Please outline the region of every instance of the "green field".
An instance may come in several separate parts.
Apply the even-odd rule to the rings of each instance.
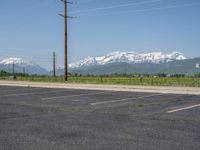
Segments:
[[[71,83],[77,83],[96,84],[111,84],[130,85],[142,85],[161,86],[181,86],[200,87],[200,82],[199,78],[191,77],[175,77],[167,78],[155,77],[157,78],[151,77],[147,77],[141,78],[137,77],[111,77],[113,76],[105,77],[88,77],[84,76],[80,77],[76,77],[72,76],[74,77],[69,77],[69,81],[66,82]],[[37,76],[33,76],[23,77],[18,76],[16,80],[29,81],[50,82],[58,82],[62,83],[66,81],[63,80],[63,77],[57,77]],[[8,78],[10,77],[5,77],[1,79],[12,80]]]

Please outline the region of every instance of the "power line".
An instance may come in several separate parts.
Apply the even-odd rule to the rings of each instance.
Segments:
[[[143,12],[154,11],[163,10],[167,9],[180,8],[185,7],[196,6],[200,5],[200,2],[196,3],[184,4],[179,5],[175,5],[163,7],[151,8],[147,9],[143,9],[133,10],[120,12],[112,13],[97,14],[95,15],[83,15],[89,17],[95,16],[99,16],[114,15],[122,14],[135,13]]]
[[[90,9],[81,10],[73,12],[70,13],[74,14],[81,13],[94,12],[92,11],[106,10],[116,8],[129,7],[127,6],[141,5],[153,3],[160,2],[164,0],[151,0],[149,1],[140,2],[134,3],[130,3],[118,5],[106,7],[102,7]]]

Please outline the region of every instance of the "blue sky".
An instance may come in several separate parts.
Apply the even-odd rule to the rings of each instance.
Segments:
[[[72,0],[75,4],[69,6],[69,14],[77,18],[69,19],[69,57],[69,62],[73,62],[88,56],[97,56],[104,55],[112,51],[135,51],[140,53],[156,51],[166,52],[179,51],[190,57],[195,57],[200,56],[200,18],[200,0]],[[49,69],[51,65],[52,52],[55,51],[57,56],[57,66],[63,66],[63,18],[56,14],[63,12],[63,3],[59,0],[0,0],[0,59],[16,56],[31,60]]]

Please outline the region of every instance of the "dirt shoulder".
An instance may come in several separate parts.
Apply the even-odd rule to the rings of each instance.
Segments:
[[[178,87],[160,86],[144,86],[126,85],[114,85],[96,84],[84,84],[66,83],[55,83],[37,82],[19,81],[0,81],[0,85],[5,86],[13,86],[32,87],[36,87],[53,88],[80,89],[99,90],[105,90],[118,91],[141,92],[160,93],[180,94],[187,94],[200,95],[200,88],[196,87]]]

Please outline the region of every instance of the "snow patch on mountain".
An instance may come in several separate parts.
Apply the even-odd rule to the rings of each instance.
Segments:
[[[87,58],[71,64],[69,64],[69,67],[73,69],[74,68],[84,67],[91,66],[99,65],[103,65],[111,63],[116,63],[123,62],[132,64],[143,63],[151,63],[156,64],[168,62],[176,60],[184,60],[188,58],[181,53],[177,52],[173,52],[168,54],[160,52],[144,53],[142,54],[134,52],[135,51],[126,52],[114,51],[116,52],[112,52],[107,55],[99,57],[87,57]]]
[[[33,74],[44,75],[48,74],[48,71],[44,68],[43,68],[40,66],[36,64],[31,61],[23,60],[25,59],[12,57],[11,58],[7,58],[0,61],[0,69],[2,69],[8,72],[11,72],[12,71],[13,63],[15,68],[15,72],[19,73],[23,71],[24,68],[26,72],[26,73]]]
[[[5,65],[9,65],[15,63],[13,64],[24,65],[29,65],[34,66],[32,65],[36,66],[37,66],[37,65],[30,61],[27,61],[21,58],[16,58],[12,57],[14,58],[10,57],[12,58],[7,58],[0,61],[0,64]]]

